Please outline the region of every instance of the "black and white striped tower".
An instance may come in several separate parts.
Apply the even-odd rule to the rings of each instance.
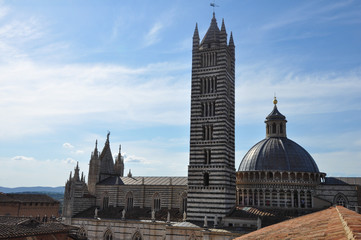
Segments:
[[[190,136],[190,159],[188,169],[187,221],[203,221],[206,215],[209,221],[213,221],[215,217],[224,217],[235,205],[235,49],[232,32],[228,44],[224,20],[220,30],[217,25],[214,12],[209,29],[200,43],[197,24],[193,35],[192,68],[191,113]]]

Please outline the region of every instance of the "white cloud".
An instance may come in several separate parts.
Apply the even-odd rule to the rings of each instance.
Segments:
[[[71,149],[75,147],[69,143],[65,143],[64,142],[63,147],[67,149]]]
[[[64,186],[65,182],[69,177],[70,170],[74,173],[74,169],[76,165],[76,161],[72,158],[60,159],[55,159],[41,160],[31,157],[21,156],[17,156],[12,158],[0,158],[1,165],[1,169],[0,182],[4,184],[8,187],[31,186]],[[79,162],[79,166],[82,171],[87,171],[87,162],[85,163]]]
[[[7,63],[19,63],[19,61],[25,61],[29,59],[28,53],[22,49],[26,49],[41,38],[43,37],[44,31],[42,21],[34,17],[29,18],[20,20],[13,20],[6,22],[2,25],[0,25],[0,62]]]
[[[4,6],[0,3],[0,19],[6,16],[7,15],[8,15],[10,9],[8,7]]]
[[[338,152],[317,153],[313,154],[313,158],[314,157],[318,165],[320,171],[327,173],[327,176],[359,176],[360,174],[359,169],[361,169],[361,151],[336,151]],[[339,167],[341,163],[342,167]]]
[[[346,1],[338,2],[330,4],[325,4],[318,2],[311,1],[305,4],[299,5],[296,7],[287,11],[281,11],[279,15],[275,17],[270,21],[260,28],[262,29],[260,30],[273,31],[279,28],[288,27],[295,24],[299,24],[313,22],[311,23],[316,24],[322,22],[338,21],[339,24],[342,20],[345,24],[351,20],[349,19],[355,19],[359,20],[360,14],[355,12],[355,14],[351,14],[348,12],[345,14],[335,14],[335,10],[340,10],[354,3],[354,1]]]
[[[112,121],[123,121],[144,122],[148,124],[157,123],[184,124],[188,122],[189,81],[182,75],[182,71],[189,66],[181,63],[158,63],[139,68],[130,68],[114,65],[76,65],[56,66],[40,65],[30,62],[21,63],[0,66],[2,74],[0,89],[2,93],[0,97],[0,106],[4,116],[0,128],[3,134],[0,138],[15,137],[42,132],[51,132],[54,127],[60,124],[72,124],[83,123],[97,117],[99,113],[114,113]]]
[[[12,160],[17,161],[32,161],[35,159],[32,157],[20,156],[16,156],[12,158]]]
[[[35,18],[34,18],[27,19],[26,23],[22,22],[24,21],[13,21],[7,24],[0,27],[0,34],[1,40],[6,40],[11,41],[15,40],[18,42],[29,41],[40,38],[41,37],[43,33],[42,32],[41,25],[39,20]]]
[[[189,161],[189,154],[187,149],[189,143],[189,139],[167,139],[155,138],[150,140],[126,141],[121,143],[126,152],[122,153],[125,159],[125,175],[129,169],[132,169],[133,176],[187,176],[187,168]],[[113,143],[118,145],[117,143]]]
[[[160,39],[159,34],[162,29],[165,26],[162,23],[158,22],[154,24],[145,36],[145,46],[149,46],[154,44],[158,42]]]
[[[275,93],[279,101],[278,106],[288,115],[324,113],[331,113],[355,110],[360,110],[361,107],[358,100],[361,92],[361,77],[359,69],[352,70],[347,72],[333,73],[328,72],[304,73],[297,72],[290,68],[273,65],[266,67],[261,63],[256,66],[239,66],[238,82],[236,88],[236,105],[237,121],[250,122],[248,121],[263,119],[266,113],[270,112],[274,93]],[[242,117],[247,115],[247,118]]]
[[[136,163],[149,164],[149,160],[148,162],[144,157],[140,157],[133,155],[127,155],[125,152],[124,154],[124,159],[125,163]]]
[[[160,41],[161,40],[161,36],[160,35],[163,30],[171,25],[175,16],[175,13],[176,9],[169,9],[164,13],[163,13],[158,16],[158,20],[153,24],[145,35],[144,38],[144,46],[147,47],[152,45]]]
[[[77,161],[71,158],[67,158],[61,161],[64,163],[67,164],[74,166],[77,162]]]

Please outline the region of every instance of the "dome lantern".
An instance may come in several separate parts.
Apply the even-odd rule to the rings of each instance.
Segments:
[[[285,116],[283,115],[278,111],[277,106],[278,101],[277,100],[275,96],[273,102],[274,103],[274,107],[271,113],[267,116],[265,121],[266,125],[266,138],[275,137],[286,137],[286,125],[287,121]]]

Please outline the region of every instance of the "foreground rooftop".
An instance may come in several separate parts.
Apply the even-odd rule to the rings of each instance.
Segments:
[[[361,214],[356,213],[341,206],[334,206],[322,211],[317,212],[296,218],[263,228],[240,237],[236,240],[253,239],[361,239]]]

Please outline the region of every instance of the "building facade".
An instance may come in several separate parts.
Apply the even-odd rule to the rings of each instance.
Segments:
[[[44,194],[21,194],[17,193],[11,194],[0,193],[0,216],[31,217],[37,218],[40,221],[47,221],[48,219],[58,217],[60,208],[60,202]]]

